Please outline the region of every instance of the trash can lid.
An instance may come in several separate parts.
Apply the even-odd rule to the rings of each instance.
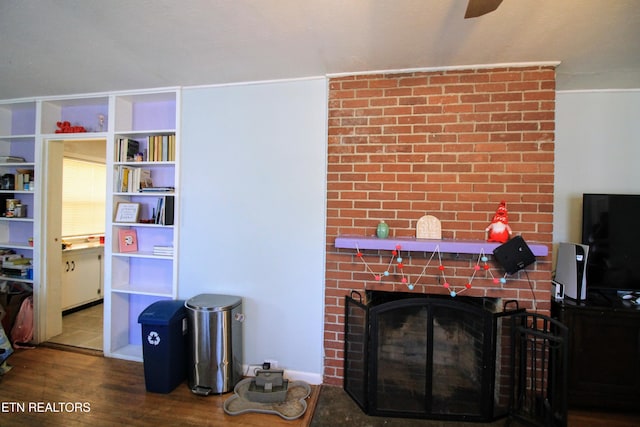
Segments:
[[[162,300],[153,303],[146,308],[138,317],[138,323],[149,325],[168,325],[181,318],[186,316],[186,311],[184,307],[184,300]]]
[[[185,306],[189,309],[208,311],[228,311],[240,305],[242,301],[241,297],[227,295],[213,294],[201,294],[191,298],[185,302]]]

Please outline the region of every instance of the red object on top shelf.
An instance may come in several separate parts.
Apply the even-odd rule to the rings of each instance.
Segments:
[[[61,122],[59,121],[55,123],[57,127],[59,128],[55,130],[55,133],[85,133],[86,129],[82,126],[71,126],[70,122],[66,121]]]

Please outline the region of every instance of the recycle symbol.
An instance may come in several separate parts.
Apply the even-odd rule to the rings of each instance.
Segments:
[[[160,341],[160,337],[158,333],[155,331],[151,331],[148,335],[147,339],[149,343],[150,344],[155,346],[159,345]]]

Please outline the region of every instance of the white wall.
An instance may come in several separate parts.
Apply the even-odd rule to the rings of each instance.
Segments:
[[[187,299],[202,292],[241,296],[246,317],[244,324],[244,364],[258,364],[267,359],[276,359],[290,377],[317,383],[322,382],[323,362],[324,269],[325,237],[327,84],[325,77],[305,80],[184,89],[182,102],[181,201],[179,272],[179,298]]]
[[[594,91],[558,92],[556,106],[556,145],[554,217],[554,242],[581,242],[581,230],[582,193],[633,193],[640,194],[640,168],[637,164],[640,160],[640,90],[613,91]]]

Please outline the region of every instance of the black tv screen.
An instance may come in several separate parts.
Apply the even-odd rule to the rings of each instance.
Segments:
[[[583,194],[582,244],[589,246],[586,277],[588,290],[640,290],[640,195],[622,194]]]

